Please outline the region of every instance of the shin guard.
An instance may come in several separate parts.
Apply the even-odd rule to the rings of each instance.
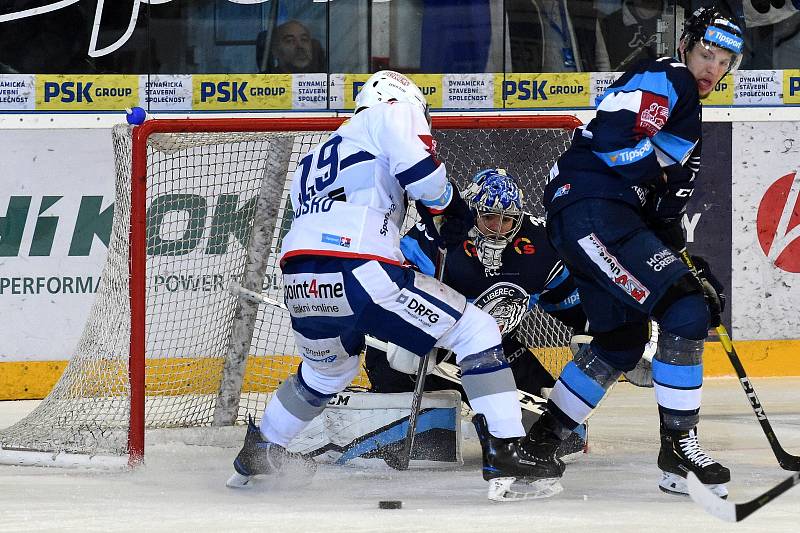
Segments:
[[[671,430],[687,431],[695,427],[699,420],[703,374],[702,359],[704,341],[687,339],[662,330],[659,337],[657,350],[652,363],[653,380],[661,421],[664,427]]]
[[[548,410],[562,426],[557,432],[561,439],[565,438],[589,417],[610,388],[615,384],[623,372],[615,368],[594,353],[590,345],[582,345],[572,361],[565,366],[549,397],[548,404]]]

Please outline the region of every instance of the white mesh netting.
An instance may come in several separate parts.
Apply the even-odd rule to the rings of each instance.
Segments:
[[[287,209],[289,179],[299,159],[328,133],[276,132],[246,132],[163,133],[150,136],[147,149],[147,217],[145,423],[148,428],[220,425],[244,421],[249,413],[259,418],[270,394],[298,365],[287,314],[283,310],[243,302],[226,291],[231,278],[278,301],[283,299],[276,251],[291,219],[291,209]],[[117,126],[113,133],[117,175],[113,229],[101,282],[83,334],[63,375],[46,399],[26,418],[0,432],[0,449],[111,455],[126,455],[131,403],[128,366],[131,327],[128,272],[131,182],[131,132],[129,126]],[[449,175],[464,187],[473,174],[486,167],[502,166],[521,179],[531,213],[542,215],[539,201],[550,166],[567,146],[570,132],[554,129],[475,129],[435,130],[440,159],[446,163]],[[557,373],[569,357],[569,330],[539,311],[532,311],[520,326],[521,336],[551,372]],[[367,385],[363,373],[354,384]]]

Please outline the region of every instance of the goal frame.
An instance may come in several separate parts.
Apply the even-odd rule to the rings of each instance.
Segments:
[[[215,132],[312,132],[335,131],[349,116],[335,117],[277,118],[252,118],[152,119],[132,128],[130,238],[129,262],[130,336],[128,370],[130,389],[130,413],[128,433],[128,466],[135,466],[143,462],[145,439],[146,293],[146,244],[147,214],[146,198],[148,161],[147,156],[147,140],[152,134]],[[573,130],[583,123],[573,115],[541,115],[533,114],[505,115],[432,116],[432,129],[558,129]]]

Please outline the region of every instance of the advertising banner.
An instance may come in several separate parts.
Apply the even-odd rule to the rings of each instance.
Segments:
[[[0,307],[3,317],[0,321],[0,361],[26,359],[68,359],[78,340],[100,279],[101,270],[106,257],[113,213],[114,183],[113,154],[110,130],[8,130],[3,132],[3,155],[0,164],[3,186],[0,195]]]
[[[121,110],[139,105],[139,77],[127,75],[37,75],[35,79],[36,110],[61,111]]]
[[[0,75],[0,110],[17,111],[29,111],[35,109],[35,92],[34,88],[35,76],[31,75],[19,74],[21,75]]]
[[[515,74],[497,75],[495,79],[495,107],[502,108],[585,108],[591,106],[589,86],[590,74],[584,73]]]
[[[701,168],[696,177],[696,186],[683,218],[683,224],[687,240],[687,248],[691,254],[701,256],[707,260],[713,272],[730,294],[731,280],[732,213],[731,204],[731,123],[704,123]],[[730,324],[731,308],[730,298],[722,317],[724,324]]]
[[[193,109],[197,110],[226,112],[239,110],[286,109],[292,109],[292,75],[282,74],[256,75],[258,74],[244,75],[214,74],[216,75],[192,75],[193,91]]]
[[[732,288],[734,315],[734,331],[737,336],[747,339],[779,339],[796,338],[800,325],[800,205],[800,138],[797,124],[792,122],[747,123],[735,123],[733,131],[733,204],[735,214],[733,232],[734,274]]]

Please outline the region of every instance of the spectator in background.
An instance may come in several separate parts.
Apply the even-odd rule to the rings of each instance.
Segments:
[[[326,72],[326,56],[319,41],[313,38],[308,28],[298,20],[290,20],[278,26],[274,29],[266,57],[264,55],[267,31],[261,32],[257,37],[257,62],[260,73],[303,73]]]
[[[659,54],[657,48],[657,28],[658,20],[664,16],[665,0],[625,0],[619,9],[600,19],[599,24],[599,35],[596,53],[596,63],[598,71],[607,71],[620,72],[626,70],[645,58],[656,58]]]

